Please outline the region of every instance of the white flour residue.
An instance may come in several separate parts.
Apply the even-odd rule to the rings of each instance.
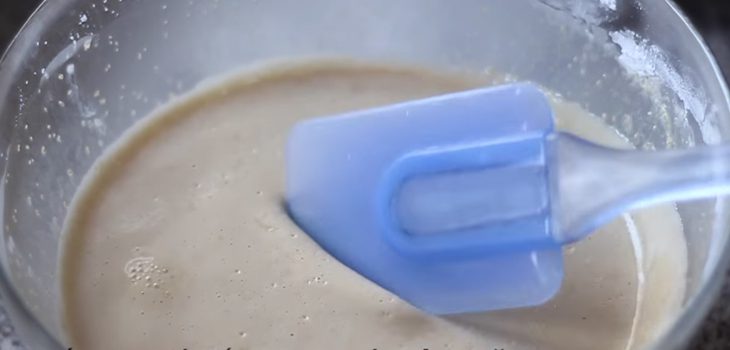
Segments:
[[[646,39],[640,38],[634,31],[624,30],[608,33],[611,40],[620,47],[619,62],[629,74],[642,78],[642,83],[658,84],[663,83],[674,92],[683,104],[685,109],[690,112],[700,128],[704,142],[708,144],[720,143],[721,138],[717,121],[713,118],[708,118],[708,105],[700,90],[696,88],[678,73],[675,68],[668,63],[668,59],[664,52],[658,47],[650,44]]]
[[[617,7],[616,0],[600,0],[601,7],[602,6],[603,6],[611,10],[615,11]]]

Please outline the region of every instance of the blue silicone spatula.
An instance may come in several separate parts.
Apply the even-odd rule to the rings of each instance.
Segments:
[[[550,299],[559,290],[563,275],[562,245],[583,239],[596,228],[628,210],[654,203],[710,196],[730,192],[730,147],[709,147],[678,151],[645,152],[610,149],[555,130],[553,114],[546,98],[534,85],[524,83],[468,91],[301,122],[291,131],[287,152],[287,206],[294,221],[326,250],[354,270],[424,311],[436,314],[475,312],[538,305]]]

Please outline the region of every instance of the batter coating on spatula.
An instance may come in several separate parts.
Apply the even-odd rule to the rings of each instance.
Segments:
[[[467,89],[499,81],[499,77],[469,77],[392,66],[325,60],[278,65],[231,77],[227,81],[199,91],[154,114],[129,133],[98,162],[73,204],[72,215],[67,219],[64,254],[62,259],[64,322],[73,349],[335,349],[339,348],[388,349],[550,349],[621,349],[646,343],[679,308],[685,283],[686,249],[678,214],[671,206],[654,208],[610,224],[586,241],[566,249],[566,278],[559,296],[541,307],[474,315],[439,318],[420,312],[345,267],[312,242],[287,216],[281,205],[284,188],[284,144],[290,127],[299,120]],[[626,143],[609,126],[574,105],[555,99],[553,106],[561,128],[601,143],[626,147]]]

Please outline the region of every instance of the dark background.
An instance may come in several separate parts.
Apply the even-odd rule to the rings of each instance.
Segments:
[[[730,78],[730,0],[677,0],[678,4],[683,8],[710,46],[726,77]],[[729,276],[721,296],[699,332],[691,344],[690,349],[715,350],[725,350],[730,349],[730,278]],[[39,2],[38,0],[0,0],[0,50],[1,52]],[[4,343],[1,349],[5,349]]]

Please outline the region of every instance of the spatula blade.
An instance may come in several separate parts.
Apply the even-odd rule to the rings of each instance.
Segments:
[[[405,247],[393,242],[394,231],[404,231],[393,204],[393,174],[394,164],[415,154],[467,148],[466,164],[478,164],[499,155],[507,161],[520,155],[507,148],[504,152],[481,153],[472,148],[529,140],[533,143],[553,131],[553,115],[547,100],[537,88],[529,84],[516,84],[492,88],[480,89],[331,117],[310,120],[297,124],[290,135],[287,152],[287,204],[290,215],[300,227],[333,256],[357,272],[419,308],[433,314],[448,314],[484,311],[538,305],[549,299],[559,290],[564,272],[560,245],[544,244],[504,250],[481,248],[466,243],[440,251],[441,243],[431,250],[408,246],[413,242],[417,246],[421,236],[411,241],[406,232]],[[501,226],[504,235],[534,235],[539,239],[549,229],[548,212],[538,212],[530,220],[530,233],[520,229],[527,225]],[[528,152],[534,162],[535,180],[540,181],[544,149],[537,147]],[[438,227],[438,223],[428,223],[429,213],[428,209],[412,227]],[[437,237],[448,244],[447,232]],[[533,208],[549,207],[549,203],[540,203]]]

